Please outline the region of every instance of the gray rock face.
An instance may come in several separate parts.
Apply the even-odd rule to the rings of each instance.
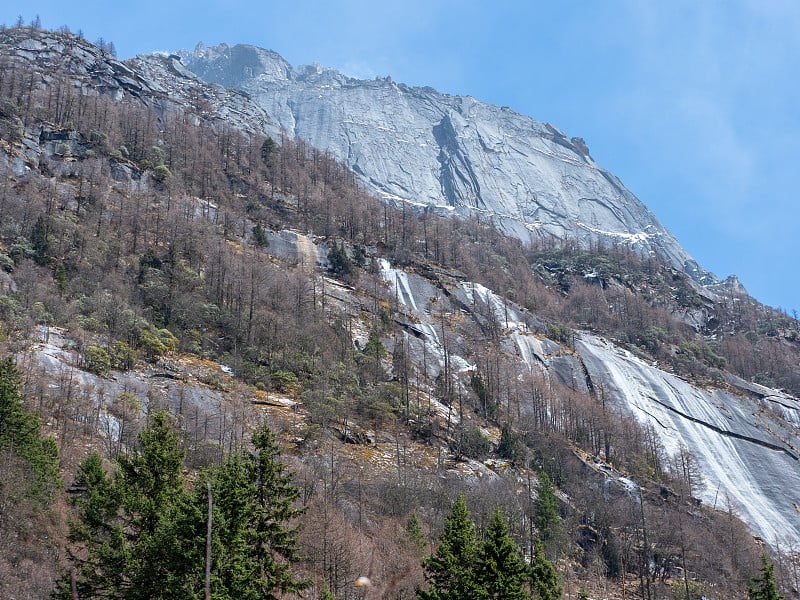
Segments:
[[[404,342],[410,360],[427,369],[429,377],[435,378],[449,361],[451,371],[464,377],[476,367],[469,347],[459,346],[455,323],[483,330],[491,319],[499,326],[499,347],[503,349],[505,365],[518,379],[533,376],[583,395],[601,390],[606,402],[652,429],[669,458],[686,449],[695,457],[703,481],[691,492],[706,505],[722,510],[732,507],[758,536],[774,547],[794,547],[800,540],[800,526],[797,519],[797,503],[800,496],[800,440],[800,401],[781,392],[730,376],[727,389],[701,388],[648,364],[604,339],[583,331],[575,336],[574,352],[540,335],[544,327],[537,319],[477,283],[440,280],[449,290],[448,300],[436,297],[438,288],[418,274],[394,268],[386,261],[381,261],[381,274],[407,325]],[[523,414],[533,409],[525,400],[519,406]],[[458,310],[459,318],[450,317]]]
[[[733,394],[728,391],[699,389],[679,378],[648,365],[630,354],[595,336],[582,333],[575,346],[595,387],[602,387],[619,407],[633,415],[642,423],[650,424],[671,456],[684,446],[696,457],[704,479],[704,486],[695,492],[707,505],[723,510],[728,501],[739,511],[743,519],[756,533],[773,546],[797,543],[800,537],[796,508],[800,484],[800,458],[796,450],[799,444],[797,424],[800,420],[800,404],[797,399],[783,395],[778,391],[748,385],[747,390],[759,399]]]
[[[0,68],[13,70],[15,64],[35,64],[39,80],[31,84],[42,87],[68,84],[81,96],[108,95],[117,101],[128,100],[152,107],[163,116],[174,110],[185,111],[199,123],[202,118],[213,126],[238,128],[249,133],[276,133],[280,129],[263,108],[239,90],[207,83],[185,68],[178,55],[154,54],[122,62],[83,39],[58,33],[25,29],[10,29],[0,32]]]
[[[8,68],[16,61],[28,61],[37,65],[41,81],[33,84],[56,85],[62,82],[69,82],[83,94],[90,95],[105,93],[119,100],[126,95],[137,97],[150,95],[153,91],[147,81],[113,56],[80,38],[43,31],[34,31],[26,29],[10,29],[2,32],[0,36],[0,52],[4,60],[4,67]]]
[[[525,241],[570,238],[582,243],[627,244],[642,252],[656,251],[702,284],[715,284],[717,279],[699,267],[674,238],[619,180],[594,162],[582,138],[569,138],[552,125],[540,123],[510,110],[485,104],[469,97],[448,96],[429,88],[411,88],[388,78],[362,82],[318,66],[292,67],[279,54],[250,46],[220,46],[177,55],[153,54],[122,62],[85,41],[53,33],[7,30],[0,35],[0,52],[6,61],[32,61],[40,67],[41,85],[53,85],[59,77],[70,82],[82,95],[107,94],[118,100],[133,99],[165,113],[177,108],[217,126],[267,134],[297,136],[343,161],[357,173],[370,189],[387,201],[462,215],[480,215],[492,219],[498,228]]]
[[[655,250],[701,283],[711,283],[717,279],[703,271],[638,199],[624,187],[617,178],[594,163],[582,138],[568,138],[561,130],[506,109],[486,104],[469,97],[448,96],[429,88],[413,88],[392,82],[390,78],[362,82],[318,66],[292,67],[276,53],[249,46],[220,46],[181,54],[186,66],[204,80],[245,90],[289,136],[297,136],[348,164],[374,192],[388,202],[405,203],[463,215],[481,214],[490,216],[500,229],[525,241],[550,238],[572,238],[582,243],[629,244],[642,251]]]

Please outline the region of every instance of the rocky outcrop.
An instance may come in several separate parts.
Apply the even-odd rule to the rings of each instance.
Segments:
[[[549,238],[577,240],[582,243],[628,244],[644,252],[655,250],[703,284],[716,280],[699,266],[637,198],[615,177],[595,163],[583,138],[569,138],[558,129],[507,109],[489,105],[470,97],[447,96],[429,88],[412,88],[386,78],[363,82],[315,65],[293,68],[276,53],[246,45],[220,46],[181,53],[187,68],[208,81],[245,90],[289,136],[297,136],[345,161],[383,200],[467,215],[478,214],[489,216],[501,230],[526,241]]]
[[[50,85],[62,80],[67,81],[84,95],[109,94],[119,100],[126,95],[138,97],[149,96],[153,91],[146,79],[110,54],[81,38],[61,33],[40,31],[23,28],[4,30],[0,36],[0,48],[5,68],[13,69],[13,61],[24,61],[36,63],[41,80],[33,85]]]
[[[68,84],[62,91],[70,90],[83,96],[109,95],[117,101],[130,100],[155,109],[163,116],[178,108],[213,125],[235,127],[251,133],[276,133],[280,128],[262,108],[241,91],[205,82],[184,67],[179,56],[160,53],[123,62],[112,55],[81,38],[64,33],[41,31],[23,28],[0,31],[0,68],[12,72],[17,64],[35,64],[39,81],[33,80],[29,84],[37,87],[57,89],[61,82]]]

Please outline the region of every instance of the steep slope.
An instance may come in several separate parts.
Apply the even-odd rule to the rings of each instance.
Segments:
[[[740,389],[738,394],[718,389],[702,389],[651,366],[595,336],[581,335],[576,344],[591,383],[624,409],[633,413],[640,422],[651,425],[663,442],[668,455],[676,456],[684,446],[697,458],[704,482],[696,494],[707,504],[724,511],[729,500],[758,534],[773,546],[792,545],[800,541],[797,512],[800,495],[799,439],[796,426],[800,419],[800,402],[777,391],[762,388],[757,399],[748,399]]]
[[[800,401],[779,391],[737,381],[728,389],[704,389],[650,365],[595,334],[582,333],[575,341],[575,352],[535,332],[543,330],[541,321],[477,283],[447,281],[450,311],[464,310],[485,327],[492,319],[502,331],[498,345],[519,379],[539,372],[551,386],[564,385],[579,394],[601,398],[624,414],[632,414],[641,425],[649,425],[663,444],[667,463],[686,448],[698,462],[700,473],[693,492],[705,504],[722,511],[731,505],[760,537],[775,547],[796,545],[800,540],[796,509],[800,500],[800,437],[796,426],[800,421]],[[436,300],[436,289],[424,277],[393,268],[385,262],[381,271],[408,322],[415,324],[405,332],[405,343],[411,354],[421,365],[424,357],[434,379],[448,363],[453,371],[465,373],[476,369],[473,351],[452,339],[447,349],[441,341],[444,332],[438,323],[444,307]],[[518,409],[522,414],[533,414],[537,410],[531,397],[522,396]],[[546,409],[553,415],[562,410],[555,403]],[[438,277],[437,282],[444,285],[446,278]]]
[[[706,284],[715,278],[701,269],[641,202],[613,175],[595,163],[582,139],[568,137],[557,128],[471,98],[444,95],[430,88],[412,88],[386,78],[363,82],[317,66],[292,67],[276,53],[245,45],[204,48],[200,45],[192,54],[182,53],[186,67],[208,81],[245,90],[291,137],[297,136],[343,160],[384,200],[454,212],[490,216],[501,230],[524,241],[547,239],[575,239],[582,243],[629,244],[644,252],[654,249],[668,258],[672,264]]]
[[[277,121],[302,114],[307,122],[315,99],[309,98],[306,112],[274,113],[253,104],[249,96],[199,81],[172,56],[146,57],[123,64],[79,39],[67,44],[59,33],[12,31],[0,36],[4,73],[14,73],[39,94],[11,106],[1,117],[3,208],[0,254],[7,273],[1,281],[3,319],[17,320],[13,335],[26,336],[22,313],[33,322],[59,320],[76,331],[75,336],[108,346],[123,339],[139,344],[153,329],[139,318],[120,323],[120,308],[172,329],[185,349],[233,359],[237,374],[252,385],[306,387],[303,406],[326,426],[333,411],[345,413],[342,439],[350,436],[351,417],[386,412],[410,425],[413,435],[437,445],[442,465],[465,453],[456,439],[460,427],[475,433],[493,419],[493,441],[502,417],[525,431],[530,446],[556,434],[620,468],[633,467],[623,424],[628,414],[651,426],[670,455],[685,444],[698,460],[705,482],[703,501],[720,509],[726,495],[755,532],[771,543],[797,543],[796,503],[800,495],[796,400],[778,391],[736,381],[723,388],[704,389],[632,356],[595,334],[553,335],[545,316],[520,307],[484,285],[465,275],[467,252],[487,257],[487,234],[464,234],[461,255],[452,247],[440,252],[452,262],[438,264],[429,256],[427,227],[442,233],[431,237],[431,246],[450,243],[460,233],[437,222],[377,209],[377,202],[348,187],[337,196],[336,186],[349,179],[344,169],[327,162],[328,173],[299,171],[294,190],[307,186],[309,208],[288,192],[264,183],[258,132],[275,132]],[[499,109],[381,82],[353,83],[353,96],[377,89],[402,99],[415,109],[444,101],[495,114]],[[544,133],[550,129],[528,122],[552,169],[563,163],[609,181],[589,160]],[[362,260],[349,282],[335,282],[323,272],[333,243]],[[227,395],[202,391],[185,402],[186,410],[196,408],[195,426]],[[281,158],[320,166],[329,159],[287,140]],[[330,72],[295,73],[273,54],[273,77],[341,80]],[[163,146],[174,180],[155,179],[152,148]],[[327,372],[331,357],[343,368],[361,369],[359,386],[344,387],[340,371]],[[346,240],[306,236],[290,227],[351,236]],[[269,225],[266,248],[254,242],[254,223]],[[54,287],[56,264],[66,265],[65,290]],[[185,395],[164,393],[165,401],[182,413]],[[20,92],[12,76],[0,81],[4,95]],[[447,139],[458,120],[454,115],[434,136]],[[395,390],[398,384],[407,388],[386,402],[377,393]],[[255,51],[246,75],[259,70],[261,53]],[[38,216],[51,230],[34,240]],[[468,462],[473,473],[489,473],[484,464]],[[383,160],[390,169],[395,149],[386,147]],[[102,401],[102,393],[88,388],[86,398]],[[596,283],[597,295],[612,294],[603,282]],[[253,137],[234,140],[229,128]],[[655,245],[667,235],[637,240]],[[56,124],[40,121],[34,114],[45,114]],[[596,201],[576,202],[576,212]],[[557,187],[549,194],[561,198],[566,192]],[[261,259],[267,252],[284,262]],[[332,396],[325,387],[342,386]],[[117,103],[102,103],[104,93]]]
[[[83,39],[51,32],[10,29],[4,31],[0,41],[0,57],[3,61],[3,66],[12,77],[17,65],[36,64],[39,81],[30,81],[29,85],[45,85],[55,90],[60,84],[66,84],[57,100],[56,115],[62,115],[74,109],[76,100],[69,92],[76,92],[84,96],[108,95],[116,101],[133,99],[162,113],[178,109],[188,109],[202,117],[213,122],[228,121],[234,126],[251,131],[275,131],[277,126],[263,109],[254,103],[243,93],[204,83],[184,67],[177,55],[152,55],[147,62],[134,62],[130,66]]]

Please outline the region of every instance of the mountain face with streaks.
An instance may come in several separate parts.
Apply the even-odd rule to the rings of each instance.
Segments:
[[[800,476],[797,427],[800,422],[800,402],[782,392],[730,378],[730,389],[703,389],[669,373],[659,370],[608,342],[584,333],[575,345],[587,375],[596,389],[603,389],[617,405],[657,433],[669,455],[676,456],[682,448],[689,448],[698,461],[703,481],[696,493],[706,504],[721,510],[729,503],[737,509],[751,528],[767,542],[776,546],[800,541],[800,529],[797,522],[797,495],[800,488]]]
[[[429,376],[434,378],[446,367],[464,374],[476,368],[469,349],[455,335],[446,348],[436,314],[446,310],[465,313],[483,328],[498,324],[501,331],[498,344],[520,381],[541,375],[551,389],[567,388],[575,394],[602,397],[609,407],[631,416],[656,435],[671,458],[686,450],[697,460],[698,474],[694,495],[704,504],[720,510],[734,509],[757,535],[774,547],[796,545],[800,539],[797,513],[800,494],[800,401],[781,391],[750,383],[730,375],[724,388],[703,388],[650,364],[597,335],[585,331],[576,336],[571,349],[541,335],[544,325],[535,315],[516,306],[479,284],[437,277],[437,286],[448,290],[449,309],[443,307],[435,286],[418,274],[396,269],[384,260],[380,272],[397,301],[400,314],[406,319],[404,344],[410,356],[430,370]],[[534,401],[521,402],[519,410],[530,417],[537,411]],[[546,410],[552,415],[560,412],[555,404]],[[638,486],[632,485],[628,491],[635,495]]]
[[[246,45],[222,45],[206,49],[199,45],[194,52],[181,54],[186,67],[204,80],[247,92],[276,122],[286,135],[300,138],[342,160],[360,176],[367,186],[386,201],[464,215],[488,215],[501,230],[524,241],[550,239],[572,239],[584,244],[628,244],[643,252],[654,250],[701,283],[714,283],[714,276],[702,270],[657,219],[615,176],[596,164],[582,138],[569,138],[555,127],[469,97],[448,96],[429,88],[414,88],[382,78],[369,81],[351,79],[338,72],[316,66],[292,67],[277,53]]]
[[[199,49],[191,56],[148,56],[121,63],[82,40],[66,40],[55,34],[16,32],[0,49],[5,65],[36,64],[46,87],[68,82],[84,96],[107,93],[115,100],[132,99],[163,114],[184,109],[195,119],[252,132],[298,136],[346,161],[386,201],[465,214],[490,214],[504,230],[525,240],[549,237],[636,244],[635,248],[660,252],[700,281],[707,276],[653,216],[614,176],[595,165],[581,139],[570,139],[553,127],[473,99],[445,96],[427,88],[414,89],[385,80],[357,81],[317,67],[294,69],[276,54],[247,46]],[[728,499],[756,533],[772,544],[794,544],[800,541],[797,513],[800,500],[800,403],[790,395],[729,376],[717,389],[693,384],[636,356],[594,333],[577,332],[571,344],[548,339],[545,317],[523,309],[485,287],[448,274],[392,265],[386,257],[374,256],[380,276],[394,305],[396,332],[382,340],[388,352],[397,355],[400,341],[419,379],[435,382],[443,374],[461,380],[466,391],[470,374],[476,370],[482,340],[474,332],[491,332],[492,343],[509,368],[508,382],[542,382],[543,389],[554,390],[550,407],[536,407],[534,395],[518,391],[519,415],[555,415],[558,402],[570,400],[563,388],[594,401],[600,398],[652,428],[670,455],[686,446],[698,460],[704,483],[698,494],[705,504],[723,509]],[[65,190],[74,185],[73,168],[87,158],[76,133],[73,160],[53,159],[56,142],[42,126],[20,125],[19,151],[0,153],[0,173],[8,180],[32,177],[41,161],[68,174]],[[327,246],[316,247],[311,239],[293,230],[269,231],[268,252],[293,264],[309,267],[328,290],[328,303],[345,315],[360,304],[359,291],[345,286],[336,287],[337,301],[329,290],[335,284],[323,276]],[[458,417],[431,392],[428,405],[450,422]],[[354,344],[363,349],[368,340],[369,321],[351,331]],[[17,287],[12,276],[0,270],[0,292]],[[218,396],[198,396],[197,405],[212,405]]]

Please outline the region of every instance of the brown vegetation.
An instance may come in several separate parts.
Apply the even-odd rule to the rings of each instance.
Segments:
[[[5,169],[0,180],[0,267],[9,272],[17,291],[0,296],[1,351],[20,355],[29,410],[39,413],[56,439],[67,481],[88,448],[102,448],[108,458],[132,443],[145,415],[166,403],[183,424],[190,468],[200,468],[241,445],[255,418],[250,402],[256,391],[287,395],[303,403],[303,409],[271,411],[273,421],[296,456],[297,481],[307,511],[300,545],[308,574],[342,598],[360,597],[354,579],[368,573],[390,598],[411,598],[421,581],[418,548],[403,527],[415,510],[432,545],[457,492],[465,491],[479,530],[487,525],[494,506],[502,506],[521,547],[533,546],[531,469],[546,472],[562,491],[563,536],[557,547],[560,569],[573,595],[580,585],[627,597],[658,598],[703,586],[709,597],[741,598],[747,577],[757,569],[757,547],[733,513],[695,506],[691,495],[697,482],[690,455],[667,457],[655,434],[604,403],[601,389],[593,395],[549,383],[534,374],[519,379],[496,339],[503,325],[487,312],[479,329],[448,323],[453,332],[444,344],[464,343],[473,348],[477,378],[463,394],[448,376],[433,382],[410,365],[398,345],[387,359],[380,342],[396,336],[397,306],[375,272],[378,256],[423,272],[449,272],[484,284],[543,318],[541,332],[568,344],[570,328],[592,328],[688,377],[713,382],[724,367],[746,378],[800,392],[797,322],[742,296],[703,297],[685,275],[623,247],[586,249],[547,243],[531,248],[501,235],[488,221],[449,219],[379,203],[334,158],[299,141],[281,139],[265,163],[261,150],[264,138],[173,108],[161,111],[134,99],[116,102],[101,93],[82,93],[64,71],[50,73],[48,82],[31,64],[6,54],[0,55],[0,135],[7,164],[19,157],[28,168],[23,175]],[[64,539],[65,501],[40,512],[24,501],[25,469],[2,453],[4,478],[0,490],[0,577],[18,597],[45,595],[55,578]],[[508,457],[528,485],[503,477],[472,487],[456,475],[439,447],[450,443],[455,455],[483,457],[491,450],[424,408],[424,397],[431,394],[459,411],[472,434],[481,427],[509,426]],[[315,266],[274,259],[253,236],[255,225],[270,231],[291,228],[343,246],[356,264],[338,276],[356,302],[343,311]],[[204,412],[147,384],[112,398],[77,377],[86,368],[101,377],[133,369],[143,377],[173,378],[176,387],[200,385],[219,393],[220,403]],[[62,327],[82,363],[55,373],[22,358],[35,328]],[[395,458],[389,468],[348,457],[354,429],[376,431]],[[645,484],[640,494],[608,493],[589,456],[597,456]],[[352,330],[359,321],[376,332],[368,352],[353,347]],[[117,438],[103,434],[101,416],[110,413],[122,427]],[[207,359],[231,366],[236,381],[198,363]],[[23,140],[41,143],[42,154],[28,155]],[[703,313],[701,325],[687,324],[694,313]],[[67,146],[49,152],[46,139]],[[388,376],[384,362],[391,359],[395,376]],[[785,582],[792,572],[788,561],[782,571]]]

